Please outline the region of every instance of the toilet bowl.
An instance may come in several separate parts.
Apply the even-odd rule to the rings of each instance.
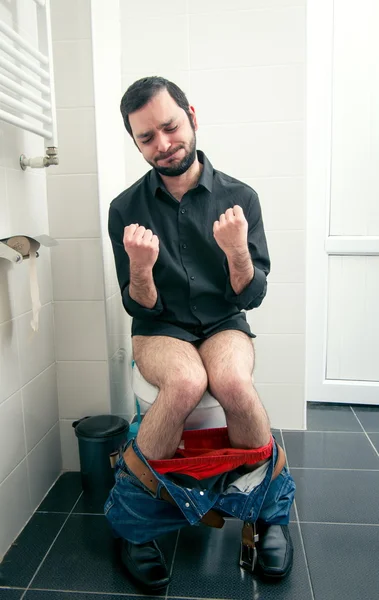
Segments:
[[[199,403],[186,420],[184,425],[184,429],[202,429],[224,427],[226,426],[225,414],[219,402],[207,391],[206,391]],[[160,389],[147,382],[143,377],[138,368],[137,364],[133,360],[132,377],[132,387],[142,415],[146,413],[155,401]]]

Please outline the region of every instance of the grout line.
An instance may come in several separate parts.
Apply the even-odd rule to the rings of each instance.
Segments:
[[[379,453],[375,446],[368,435],[361,422],[355,412],[351,405],[350,407],[353,413],[361,427],[368,440],[375,452],[378,457],[379,457]]]
[[[169,575],[171,579],[171,577],[173,572],[174,564],[176,556],[178,545],[179,538],[180,532],[180,528],[177,533],[177,536],[174,550],[171,565],[170,571]],[[165,600],[167,600],[169,596],[168,595],[169,590],[171,583],[171,581],[167,588],[165,596]]]
[[[336,434],[362,434],[362,431],[351,431],[331,430],[291,430],[283,429],[282,431],[286,433],[306,433],[304,434],[313,433],[318,433],[327,434],[331,433]]]
[[[83,493],[84,492],[81,492],[74,505],[71,511],[67,516],[51,544],[46,553],[35,572],[28,585],[25,591],[19,600],[23,600],[31,585],[46,559],[49,553],[56,541],[68,520],[71,515],[72,514],[75,507],[79,501]]]
[[[310,587],[312,600],[315,600],[315,596],[312,583],[306,552],[300,524],[299,516],[297,508],[296,501],[294,501],[294,508],[296,517],[300,540],[303,552],[308,578],[309,583]],[[283,443],[283,447],[287,459],[287,456],[284,437],[281,429],[280,431],[282,436]],[[289,465],[288,458],[287,463],[289,473],[292,473]]]
[[[379,524],[371,523],[354,523],[326,522],[318,521],[320,522],[304,521],[299,521],[299,523],[306,524],[328,525],[358,526],[373,527],[379,527]]]
[[[378,472],[379,468],[377,469],[367,469],[361,468],[363,469],[355,468],[357,469],[345,468],[336,468],[316,467],[291,467],[292,470],[310,470],[331,471],[339,471],[360,472]]]

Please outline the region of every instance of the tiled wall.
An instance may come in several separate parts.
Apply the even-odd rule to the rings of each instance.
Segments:
[[[49,249],[41,247],[37,265],[41,303],[39,333],[33,333],[30,324],[32,314],[29,284],[29,261],[25,260],[19,266],[0,258],[0,559],[29,518],[61,471],[61,457],[54,341],[54,326],[50,256]],[[19,234],[34,236],[48,232],[46,174],[44,170],[28,170],[24,172],[19,168],[19,156],[23,153],[30,157],[44,155],[44,143],[41,138],[0,121],[0,239]],[[0,4],[0,18],[28,39],[32,44],[36,43],[36,17],[34,2],[27,3],[20,1]]]
[[[304,428],[304,342],[305,320],[304,287],[304,255],[305,251],[304,226],[305,199],[304,194],[304,162],[305,0],[173,0],[160,3],[151,0],[138,3],[121,1],[122,61],[122,81],[124,90],[135,80],[146,75],[164,75],[182,87],[197,110],[199,122],[198,147],[205,151],[216,168],[244,181],[253,187],[260,197],[272,264],[267,297],[261,307],[248,315],[253,331],[257,333],[255,377],[258,389],[275,427]],[[149,168],[125,132],[126,155],[125,160],[127,186],[138,179]]]
[[[83,416],[106,413],[110,410],[108,355],[101,234],[99,204],[92,52],[91,15],[89,0],[55,0],[51,5],[54,66],[56,90],[59,156],[60,165],[47,173],[47,190],[50,233],[60,244],[52,249],[53,288],[59,410],[63,465],[63,469],[79,469],[77,443],[72,426],[74,420]]]

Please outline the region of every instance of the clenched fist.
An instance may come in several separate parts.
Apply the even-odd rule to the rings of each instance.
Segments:
[[[239,205],[236,205],[232,208],[227,209],[225,213],[220,216],[219,220],[214,222],[213,231],[214,237],[220,248],[224,251],[226,255],[242,252],[248,248],[247,240],[248,228],[248,223],[244,215],[243,210]]]
[[[132,224],[124,228],[124,233],[123,242],[125,250],[129,257],[131,265],[135,268],[142,269],[152,269],[158,257],[159,251],[159,240],[157,236],[153,234],[151,230],[137,224]]]

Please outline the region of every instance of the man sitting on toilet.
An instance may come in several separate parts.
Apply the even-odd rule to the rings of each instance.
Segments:
[[[130,86],[121,100],[121,111],[125,126],[144,159],[154,168],[110,203],[109,228],[124,308],[132,316],[133,356],[143,377],[159,389],[158,397],[143,419],[136,440],[131,442],[116,466],[116,483],[105,506],[105,511],[116,537],[122,538],[122,559],[129,572],[141,583],[153,590],[166,586],[170,579],[162,554],[155,539],[166,532],[201,522],[220,527],[218,519],[231,514],[245,523],[240,565],[252,569],[255,562],[249,552],[255,552],[260,572],[269,577],[283,577],[290,571],[293,553],[288,529],[289,513],[296,487],[284,464],[283,452],[272,438],[269,420],[252,382],[254,363],[253,337],[244,312],[259,306],[265,296],[270,265],[258,196],[249,186],[213,168],[206,156],[196,148],[197,118],[184,93],[175,84],[160,77],[146,77]],[[207,388],[223,407],[228,430],[211,430],[189,433],[187,454],[177,455],[178,447],[183,447],[183,427],[187,417],[197,406]],[[194,455],[194,445],[208,450],[200,456]],[[253,532],[250,542],[246,537],[249,526]]]

